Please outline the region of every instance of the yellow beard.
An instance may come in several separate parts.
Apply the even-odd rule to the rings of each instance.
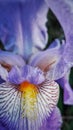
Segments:
[[[22,115],[24,117],[26,117],[30,119],[36,119],[37,117],[37,104],[36,106],[37,102],[37,98],[38,90],[36,86],[26,81],[27,82],[23,82],[20,86],[19,89],[22,93],[22,112],[23,110]]]

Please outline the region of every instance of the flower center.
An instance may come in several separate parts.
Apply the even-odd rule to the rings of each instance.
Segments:
[[[23,117],[27,117],[31,119],[32,119],[36,118],[37,114],[36,116],[36,111],[35,113],[35,117],[33,117],[34,114],[32,113],[37,110],[36,109],[37,98],[38,90],[36,86],[36,85],[30,83],[26,81],[24,82],[22,84],[21,83],[19,87],[19,91],[21,91],[22,95],[22,113]]]
[[[36,85],[32,84],[27,81],[26,81],[22,83],[21,83],[19,87],[19,91],[27,93],[28,92],[29,93],[33,92],[31,93],[35,92],[36,95],[38,93],[38,89],[37,89]]]

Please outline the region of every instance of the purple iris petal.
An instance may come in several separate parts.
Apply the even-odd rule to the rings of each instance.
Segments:
[[[6,81],[8,75],[8,71],[3,67],[0,65],[0,75],[2,79]]]
[[[10,52],[5,51],[1,51],[0,49],[0,64],[9,64],[11,66],[17,65],[18,66],[24,66],[25,64],[25,62],[21,56]]]
[[[19,84],[26,80],[30,81],[31,83],[38,84],[42,83],[45,79],[42,71],[40,70],[44,70],[47,74],[47,78],[51,80],[55,80],[64,76],[67,71],[73,64],[73,46],[72,48],[71,44],[73,41],[73,32],[72,28],[73,24],[73,16],[70,9],[67,1],[65,0],[60,0],[56,1],[52,0],[44,0],[47,1],[50,7],[55,13],[62,25],[66,36],[66,42],[67,44],[63,46],[63,50],[59,48],[52,48],[51,51],[48,48],[46,51],[42,52],[38,55],[31,61],[31,65],[35,67],[27,66],[27,65],[21,68],[20,66],[22,66],[25,64],[21,57],[19,60],[19,56],[14,55],[14,53],[11,57],[10,53],[5,54],[7,53],[2,54],[1,51],[0,63],[4,63],[3,62],[7,63],[11,65],[17,65],[17,67],[13,67],[9,74],[8,80],[12,83],[17,84]],[[31,0],[33,1],[29,1],[18,3],[1,3],[0,6],[0,15],[1,13],[0,22],[0,27],[1,31],[0,35],[1,39],[3,42],[6,50],[14,51],[22,55],[27,59],[28,59],[31,54],[34,53],[37,48],[43,49],[47,41],[46,29],[45,28],[46,16],[48,9],[47,5],[46,4],[43,0],[36,0],[38,1]],[[21,102],[21,98],[20,100],[21,94],[10,84],[7,83],[0,86],[0,98],[1,96],[0,105],[0,118],[3,122],[7,124],[10,129],[14,129],[15,127],[15,130],[19,129],[29,129],[36,128],[37,125],[34,124],[30,126],[30,122],[28,119],[28,126],[27,123],[27,119],[22,120],[22,118],[20,118]],[[48,129],[53,130],[59,130],[62,122],[61,120],[61,116],[58,111],[58,109],[55,109],[55,110],[47,120],[45,121],[45,125],[40,128],[41,130],[45,129],[46,130]],[[70,88],[66,79],[64,79],[64,85],[65,85],[64,89],[65,95],[64,100],[65,98],[65,103],[69,103],[67,104],[73,103],[73,97],[72,99],[73,92]],[[38,104],[42,110],[42,113],[40,110],[40,117],[44,115],[44,114],[48,112],[43,110],[47,109],[45,103],[49,103],[48,102],[44,102],[43,98],[47,100],[46,95],[44,97],[44,93],[40,90],[41,94],[39,94],[38,99]],[[47,85],[46,87],[46,82],[43,87],[43,88],[47,87],[46,90],[46,94],[49,90]],[[36,45],[32,47],[33,44]],[[39,105],[39,103],[41,104],[43,105]],[[24,126],[23,124],[24,121]],[[20,127],[19,125],[20,122]]]
[[[56,118],[58,111],[57,109],[56,113],[54,117],[52,113],[57,104],[59,96],[59,87],[57,83],[53,81],[52,82],[46,81],[40,86],[39,85],[35,87],[38,87],[38,91],[39,90],[36,96],[36,98],[32,96],[30,91],[26,93],[25,91],[24,96],[21,95],[23,95],[22,92],[16,89],[16,85],[14,85],[8,82],[6,82],[2,84],[0,84],[0,120],[8,129],[9,130],[28,130],[26,129],[35,130],[39,130],[39,128],[42,124],[44,122],[42,121],[47,119],[48,120],[47,118],[49,118],[49,123],[53,118],[53,120],[56,119],[55,121],[57,122],[54,123],[57,123],[55,127],[55,128],[60,127],[60,124],[59,123],[61,119],[57,117],[59,121],[58,120],[58,124]],[[33,90],[32,89],[32,93],[35,94]]]
[[[60,53],[61,49],[60,48],[62,47],[57,48],[57,46],[54,47],[56,48],[49,48],[44,51],[38,53],[34,56],[32,58],[30,62],[31,65],[35,66],[39,66],[42,70],[46,68],[48,66],[50,66],[48,65],[52,63],[51,62],[55,61],[56,62],[60,59],[61,55],[61,51]],[[54,55],[53,56],[53,54],[54,54]]]
[[[54,41],[56,42],[52,43],[52,47],[51,47],[46,50],[42,52],[40,52],[31,58],[31,60],[29,64],[33,65],[34,66],[38,66],[40,68],[45,72],[46,72],[46,78],[50,80],[56,80],[64,76],[67,72],[69,68],[68,64],[65,62],[62,56],[63,47],[64,45],[61,46],[59,42],[58,44],[59,41]],[[54,46],[56,47],[53,47]]]
[[[49,70],[46,75],[46,78],[50,80],[57,80],[63,77],[67,72],[70,68],[68,64],[62,59],[64,58],[61,58],[56,65]]]
[[[47,43],[48,36],[47,35],[47,30],[45,24],[47,20],[46,15],[47,17],[48,8],[44,1],[45,0],[39,0],[36,1],[32,0],[26,0],[28,1],[22,0],[19,2],[17,2],[19,0],[16,0],[16,2],[10,1],[9,2],[5,2],[1,1],[0,4],[0,37],[3,42],[5,49],[8,50],[16,52],[22,55],[27,59],[32,53],[33,52],[35,52],[35,49],[40,48],[42,48],[43,49]],[[33,7],[33,11],[32,9]]]
[[[59,109],[56,107],[49,118],[46,119],[46,122],[45,120],[41,128],[39,129],[42,130],[60,130],[61,128],[62,123],[62,119]]]
[[[67,68],[68,69],[72,66],[73,62],[73,57],[72,59],[73,55],[73,50],[71,44],[71,42],[73,42],[72,34],[73,34],[71,27],[72,27],[73,19],[72,13],[70,9],[70,5],[68,5],[68,2],[61,0],[57,1],[51,0],[52,1],[48,0],[44,0],[48,3],[47,4],[53,11],[56,15],[59,20],[59,21],[63,28],[65,32],[66,38],[66,43],[68,44],[63,45],[61,51],[61,57],[62,57],[57,64],[59,65],[53,67],[55,68],[52,70],[51,69],[51,74],[53,71],[54,77],[56,72],[57,74],[57,76],[53,78],[56,79],[60,78],[67,72]],[[42,66],[45,62],[45,66],[47,65],[47,67],[49,63],[48,64],[47,63],[47,57],[50,55],[48,51],[46,51],[46,54],[47,56],[45,56],[44,57],[45,53],[40,54],[40,55],[41,58],[38,58],[39,56],[38,54],[37,58],[35,58],[32,62],[35,62],[32,64],[36,66],[37,65],[41,66],[41,61],[45,57],[45,61],[43,64],[42,62]],[[55,54],[54,50],[53,52],[52,50],[52,54]],[[59,69],[59,66],[63,66],[62,65],[64,66]],[[61,9],[62,11],[60,14]],[[70,19],[67,18],[69,17]],[[43,55],[42,57],[41,55]],[[49,58],[48,59],[49,62],[49,60]],[[55,69],[56,67],[56,71]]]
[[[58,48],[58,50],[61,46],[60,41],[57,39],[55,39],[51,44],[49,47],[50,48]]]
[[[24,65],[26,66],[20,68],[18,67],[17,66],[12,68],[8,75],[8,81],[15,84],[19,84],[25,81],[26,81],[30,82],[34,84],[38,84],[42,83],[45,79],[44,74],[40,69],[32,67],[28,65]]]
[[[6,81],[4,80],[0,77],[0,84],[1,84]]]
[[[72,47],[73,41],[73,28],[72,30],[73,24],[73,12],[72,7],[73,9],[72,4],[73,6],[73,1],[71,0],[67,1],[69,0],[60,0],[56,1],[52,0],[45,0],[45,1],[47,4],[52,10],[58,19],[64,30],[65,35],[66,37],[65,36],[66,40],[66,44],[64,48],[63,57],[67,63],[71,65],[72,67],[73,63],[73,45]]]
[[[58,82],[64,90],[64,103],[66,104],[73,105],[73,90],[72,90],[70,85],[68,81],[64,76],[63,78],[59,79]]]
[[[3,126],[3,125],[0,121],[0,130],[7,130],[5,126]]]
[[[52,80],[56,80],[63,77],[67,72],[70,68],[70,65],[65,61],[63,56],[62,55],[65,44],[61,45],[60,44],[59,40],[55,40],[50,47],[51,48],[49,48],[46,50],[42,52],[37,53],[36,55],[32,57],[29,64],[34,65],[32,66],[37,66],[43,70],[45,73],[46,71],[46,79]]]
[[[15,84],[19,84],[25,80],[21,75],[21,72],[19,68],[17,67],[13,67],[9,73],[8,76],[8,81]]]

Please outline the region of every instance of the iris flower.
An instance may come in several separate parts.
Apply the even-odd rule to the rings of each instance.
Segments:
[[[0,130],[56,130],[60,130],[62,122],[61,114],[57,107],[57,103],[59,98],[59,87],[58,82],[64,90],[64,104],[73,104],[73,95],[72,97],[73,92],[69,85],[67,76],[70,70],[73,65],[73,48],[72,44],[73,40],[73,29],[72,31],[73,23],[73,14],[71,6],[72,1],[64,0],[57,0],[59,1],[53,0],[16,0],[16,3],[14,0],[8,1],[10,0],[2,0],[0,3],[0,38],[4,45],[4,49],[7,51],[0,50],[0,92]],[[48,38],[47,29],[45,25],[47,21],[47,15],[49,8],[52,10],[58,19],[61,25],[64,30],[65,36],[65,40],[61,46],[58,38],[53,42],[50,47],[45,50],[44,49],[47,43]]]

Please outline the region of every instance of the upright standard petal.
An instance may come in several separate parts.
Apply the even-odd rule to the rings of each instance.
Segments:
[[[4,48],[7,50],[18,52],[19,50],[20,52],[19,47],[19,43],[17,46],[16,38],[17,40],[17,35],[19,32],[20,31],[19,28],[17,28],[18,23],[20,23],[20,17],[19,19],[20,15],[19,8],[17,4],[16,5],[16,1],[15,3],[11,2],[6,2],[0,1],[0,38],[2,41],[4,45]],[[19,36],[19,40],[20,38],[22,34],[20,34]],[[21,40],[21,46],[22,44],[22,38]]]
[[[62,54],[65,61],[69,64],[70,64],[71,67],[73,64],[73,28],[72,30],[73,26],[73,9],[72,4],[73,6],[73,1],[71,0],[67,1],[69,0],[57,0],[59,1],[53,0],[45,0],[47,4],[51,9],[58,19],[60,23],[63,28],[65,34],[66,44],[64,48],[64,50],[63,54]]]
[[[1,1],[0,4],[0,34],[0,38],[2,41],[6,50],[14,51],[22,55],[27,59],[32,53],[33,51],[34,53],[36,48],[40,48],[43,49],[47,43],[47,38],[48,38],[47,34],[47,30],[45,25],[47,20],[47,16],[48,8],[44,1],[45,0],[36,0],[38,1],[32,0],[28,1],[22,0],[18,2],[17,1],[15,2],[10,1],[6,2]],[[33,7],[33,11],[32,9]],[[41,20],[42,18],[42,22]]]
[[[35,46],[33,48],[33,53],[37,52],[38,48],[40,50],[44,49],[47,43],[48,39],[48,35],[47,30],[46,23],[48,19],[47,18],[47,14],[49,9],[43,0],[39,0],[41,1],[37,0],[37,1],[35,0],[35,5],[36,12],[35,16],[34,16],[31,24],[32,32],[32,39],[33,43]]]

